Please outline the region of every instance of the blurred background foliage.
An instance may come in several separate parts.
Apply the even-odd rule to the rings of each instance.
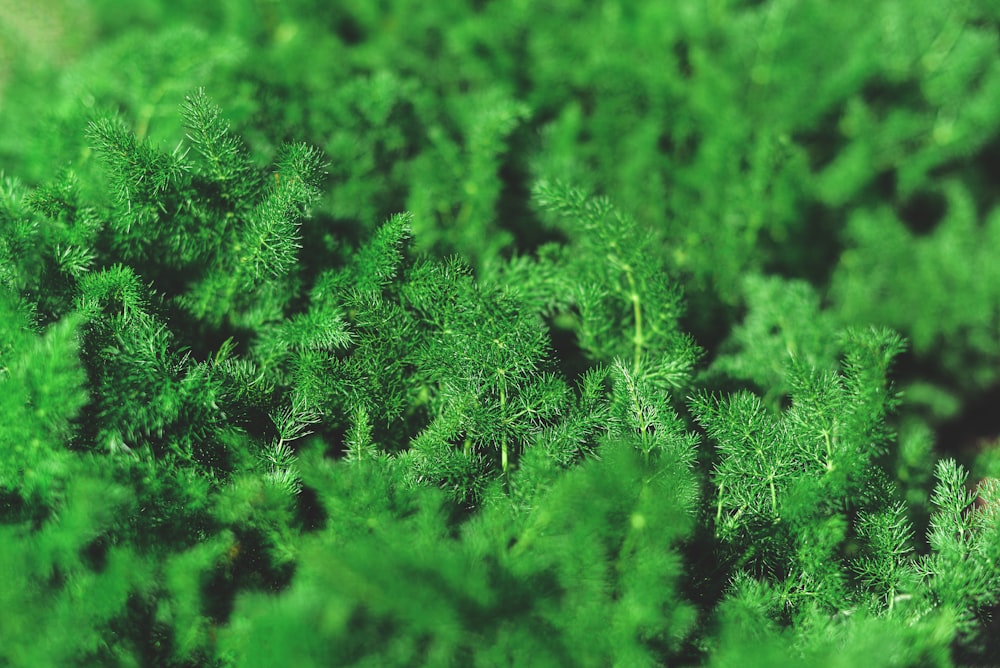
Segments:
[[[539,180],[563,181],[609,197],[653,237],[649,252],[686,291],[686,326],[708,353],[708,372],[743,380],[782,401],[773,352],[816,340],[808,355],[836,363],[825,331],[851,324],[892,325],[909,339],[912,348],[900,372],[917,418],[939,431],[940,446],[996,436],[996,425],[978,420],[992,411],[1000,379],[1000,262],[1000,217],[996,176],[1000,167],[1000,61],[998,57],[1000,5],[990,0],[961,0],[949,3],[876,0],[859,7],[814,0],[738,0],[489,2],[468,0],[286,1],[46,0],[28,4],[3,0],[0,14],[0,166],[34,187],[61,170],[73,170],[86,194],[100,175],[82,129],[97,113],[116,111],[138,135],[164,145],[183,135],[177,110],[185,95],[203,85],[221,105],[255,158],[268,165],[283,139],[310,142],[324,149],[331,163],[322,201],[306,234],[307,249],[342,257],[394,212],[411,211],[417,248],[439,256],[461,254],[485,278],[509,257],[533,255],[544,243],[573,237],[533,202],[530,188]]]

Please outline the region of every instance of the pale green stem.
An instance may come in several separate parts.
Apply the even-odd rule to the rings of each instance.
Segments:
[[[824,429],[822,433],[824,438],[827,459],[826,464],[827,471],[833,471],[834,467],[832,455],[832,442],[830,433]]]
[[[777,515],[776,490],[773,475],[769,478],[770,495],[771,497],[772,508],[772,512]]]
[[[640,365],[642,350],[645,342],[644,337],[641,302],[634,276],[630,270],[626,270],[626,275],[630,290],[630,297],[633,307],[633,312],[635,324],[634,347],[633,372],[638,373]]]
[[[716,529],[721,522],[722,509],[723,505],[723,500],[724,484],[720,484],[718,492],[718,496],[716,518]]]
[[[501,434],[501,462],[502,472],[506,474],[508,467],[508,460],[509,458],[506,434],[505,432]],[[501,383],[499,400],[500,404],[501,414],[505,414],[506,402],[506,393],[505,388]]]

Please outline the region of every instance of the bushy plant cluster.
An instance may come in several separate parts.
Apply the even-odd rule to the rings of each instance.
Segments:
[[[0,666],[95,665],[235,666],[986,665],[1000,660],[995,617],[1000,605],[1000,470],[996,424],[956,431],[950,424],[998,386],[995,161],[1000,112],[999,13],[990,2],[871,2],[863,9],[813,0],[630,2],[187,2],[42,2],[37,14],[9,7],[0,30],[0,544]],[[973,454],[945,441],[956,432],[976,442]]]

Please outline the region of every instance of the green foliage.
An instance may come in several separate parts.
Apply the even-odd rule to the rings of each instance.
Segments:
[[[22,496],[48,496],[53,485],[58,486],[66,473],[65,443],[72,433],[71,424],[88,401],[85,375],[81,367],[76,331],[80,322],[75,318],[68,318],[52,325],[43,332],[35,331],[25,304],[4,289],[0,297],[0,319],[3,323],[0,356],[0,385],[3,389],[1,403],[5,426],[0,432],[0,447],[5,453],[0,468],[0,486],[10,490],[18,490]]]
[[[985,606],[997,605],[999,575],[995,566],[1000,548],[1000,523],[997,510],[998,487],[996,481],[992,480],[980,486],[975,494],[965,488],[967,473],[951,459],[939,461],[936,470],[937,483],[932,499],[935,509],[931,522],[928,538],[933,552],[920,563],[920,569],[929,581],[929,587],[937,603],[954,617],[958,634],[976,633],[978,627],[977,612]]]
[[[120,662],[126,665],[137,665],[133,655],[135,636],[130,633],[116,634],[109,631],[128,616],[130,599],[149,595],[153,565],[141,557],[134,546],[117,543],[119,520],[136,512],[136,498],[131,490],[102,473],[98,463],[90,459],[74,459],[64,451],[36,464],[25,462],[25,485],[4,479],[5,496],[14,488],[34,495],[32,506],[5,498],[0,559],[6,578],[0,590],[0,603],[7,612],[0,622],[0,635],[5,639],[0,649],[0,661],[10,665],[31,665]],[[10,453],[10,443],[4,443],[5,464],[17,461]],[[14,427],[16,421],[4,422],[4,431]],[[19,508],[23,517],[19,518],[10,511]]]
[[[998,128],[997,12],[990,3],[873,2],[864,10],[818,0],[743,2],[339,2],[41,1],[35,14],[7,2],[0,17],[0,483],[0,665],[455,665],[798,665],[951,666],[995,663],[1000,523],[995,424],[976,421],[975,406],[993,406],[998,378],[995,165]]]
[[[894,403],[884,381],[888,363],[899,351],[901,343],[894,334],[878,331],[850,333],[842,373],[832,374],[793,361],[790,370],[791,406],[777,415],[765,408],[757,396],[743,391],[720,399],[702,395],[692,402],[692,410],[720,453],[710,478],[718,490],[715,505],[715,525],[717,534],[737,549],[737,561],[772,573],[787,574],[807,601],[841,598],[842,574],[829,570],[845,537],[851,508],[864,508],[871,496],[886,493],[874,462],[887,438],[883,430],[884,416]],[[790,593],[790,604],[799,595]]]
[[[858,211],[848,223],[846,232],[852,246],[843,254],[833,279],[832,293],[843,319],[856,322],[882,322],[908,333],[917,356],[941,368],[948,380],[945,389],[959,395],[991,386],[997,380],[996,301],[997,270],[992,251],[1000,240],[1000,213],[992,204],[982,205],[966,184],[952,178],[928,185],[909,202],[904,212],[886,205]],[[916,215],[926,219],[927,229],[914,229]],[[876,302],[868,295],[873,293],[886,296]]]
[[[579,321],[575,328],[580,346],[594,359],[605,362],[618,358],[630,361],[633,373],[642,372],[665,387],[682,387],[696,359],[696,349],[690,339],[679,331],[678,322],[682,312],[680,291],[669,279],[664,265],[656,259],[654,237],[604,198],[592,198],[580,190],[542,181],[535,186],[534,195],[539,206],[558,215],[570,240],[565,250],[564,266],[573,276],[573,284],[556,286],[572,294],[568,301],[576,310]],[[621,332],[628,332],[629,336],[623,340]]]
[[[541,496],[538,509],[519,517],[503,506],[493,507],[464,527],[460,537],[449,536],[440,494],[399,488],[395,467],[373,460],[311,467],[309,483],[315,486],[328,513],[328,528],[303,545],[303,564],[288,590],[277,597],[259,594],[237,601],[237,615],[243,620],[228,633],[223,643],[239,665],[267,665],[290,655],[306,665],[364,662],[392,665],[492,664],[601,665],[620,659],[635,665],[656,665],[657,650],[676,648],[693,631],[694,607],[677,599],[682,560],[676,545],[691,531],[697,494],[692,474],[667,456],[647,465],[628,443],[608,443],[599,460],[592,460],[562,478]],[[315,635],[300,643],[300,626],[323,620]]]
[[[829,312],[821,310],[819,297],[811,286],[804,281],[784,280],[775,276],[765,277],[753,274],[744,278],[743,289],[747,312],[742,322],[735,327],[723,347],[723,352],[714,360],[710,373],[715,378],[728,378],[749,381],[758,389],[766,392],[767,403],[772,405],[790,392],[787,364],[792,358],[808,366],[836,370],[837,344],[830,332],[837,328],[837,321]]]

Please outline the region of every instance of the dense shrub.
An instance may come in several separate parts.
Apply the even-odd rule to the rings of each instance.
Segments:
[[[1000,535],[1000,462],[989,417],[998,382],[998,212],[994,176],[1000,107],[999,12],[990,4],[877,1],[860,8],[821,2],[462,2],[46,2],[34,13],[12,6],[0,11],[0,386],[0,665],[804,665],[943,666],[996,662]]]

